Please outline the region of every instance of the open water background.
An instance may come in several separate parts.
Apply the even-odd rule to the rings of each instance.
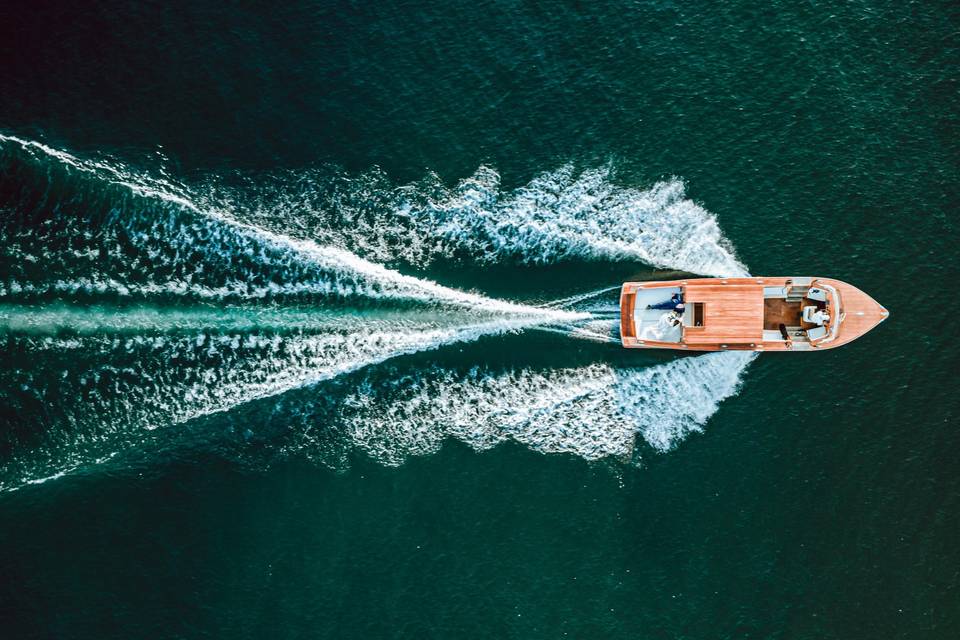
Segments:
[[[170,3],[9,2],[0,8],[0,629],[10,638],[352,637],[631,638],[954,638],[960,636],[960,466],[958,460],[957,210],[960,203],[960,11],[954,2],[588,3],[584,2]],[[669,278],[677,274],[824,274],[854,283],[891,310],[891,320],[848,347],[818,354],[695,357],[625,352],[608,340],[616,291],[580,297],[631,279]]]

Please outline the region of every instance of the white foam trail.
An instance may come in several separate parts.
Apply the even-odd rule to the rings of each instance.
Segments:
[[[646,190],[615,184],[610,166],[578,172],[569,165],[541,174],[519,190],[503,190],[499,173],[485,165],[450,189],[432,174],[419,183],[397,187],[378,170],[352,177],[325,168],[278,176],[252,193],[232,194],[212,186],[210,199],[229,202],[243,211],[243,216],[295,236],[307,231],[327,243],[346,247],[367,258],[383,262],[401,260],[421,266],[440,258],[468,257],[472,262],[544,264],[573,259],[597,261],[639,261],[655,267],[720,277],[744,276],[748,273],[721,232],[715,216],[686,197],[684,183],[678,179],[659,182]]]
[[[212,246],[203,258],[220,258],[227,271],[240,259],[292,273],[289,279],[251,288],[238,272],[224,281],[200,278],[203,265],[183,279],[175,268],[161,281],[129,282],[99,272],[38,283],[8,279],[2,295],[40,293],[190,294],[208,298],[259,297],[290,293],[351,294],[449,304],[484,313],[488,319],[454,327],[396,327],[298,336],[230,335],[104,337],[99,341],[45,337],[35,344],[66,358],[96,345],[106,353],[134,354],[134,363],[106,364],[81,373],[73,405],[58,407],[68,428],[51,433],[47,453],[62,471],[103,459],[103,447],[135,446],[137,430],[179,423],[313,384],[395,357],[493,334],[587,320],[590,314],[517,304],[457,290],[391,270],[336,246],[326,246],[235,218],[226,207],[201,206],[178,185],[136,174],[107,162],[82,160],[42,144],[0,134],[0,139],[123,187],[138,196],[166,201],[194,215],[187,224],[173,217],[128,230],[130,243],[146,255],[155,252],[162,267]],[[482,448],[511,437],[540,451],[575,453],[589,459],[629,454],[637,432],[658,449],[668,448],[690,431],[699,429],[723,398],[733,393],[750,355],[714,354],[642,370],[621,370],[600,365],[579,369],[498,374],[477,370],[465,377],[441,370],[433,378],[407,379],[407,386],[364,389],[341,408],[357,444],[388,464],[436,447],[448,435]],[[654,265],[713,275],[746,274],[727,247],[713,216],[683,198],[682,182],[664,183],[644,192],[614,186],[604,170],[577,174],[570,168],[543,175],[515,193],[501,193],[497,172],[484,168],[453,190],[416,193],[401,189],[402,200],[382,227],[369,228],[349,217],[325,228],[326,238],[376,259],[394,259],[376,252],[401,246],[378,239],[396,237],[404,248],[398,255],[413,262],[466,252],[481,261],[551,262],[568,258],[640,260]],[[118,249],[71,248],[73,257],[96,265],[103,250],[118,264],[126,255]],[[65,390],[29,386],[43,383],[44,375],[29,376],[22,389],[42,401]],[[80,224],[68,228],[81,241],[97,238]],[[585,337],[601,337],[600,325],[579,327]],[[49,463],[24,479],[53,476]],[[399,402],[374,401],[385,393],[399,394]],[[36,468],[15,456],[11,464]],[[664,389],[687,389],[681,398]],[[32,264],[45,255],[23,255]],[[43,235],[31,238],[42,247]],[[166,243],[163,254],[154,241]]]
[[[758,355],[754,352],[739,351],[735,352],[720,352],[679,359],[667,364],[640,370],[617,373],[618,412],[631,422],[649,445],[660,452],[669,451],[692,432],[700,432],[708,420],[717,410],[720,402],[738,392],[746,368]]]
[[[401,356],[493,335],[520,331],[539,322],[537,318],[502,318],[468,325],[414,329],[408,327],[376,328],[347,333],[334,331],[316,335],[220,334],[105,336],[66,339],[55,337],[27,338],[22,346],[42,353],[62,354],[83,349],[82,357],[63,360],[59,366],[18,382],[24,391],[46,401],[57,423],[42,431],[43,443],[17,452],[0,467],[0,489],[10,490],[39,479],[55,478],[105,459],[103,451],[135,447],[143,439],[143,432],[184,423],[200,417],[233,409],[238,405],[282,394]],[[109,362],[56,376],[58,369],[76,360]]]
[[[591,460],[609,457],[635,457],[634,446],[637,434],[658,452],[670,450],[692,432],[700,431],[722,400],[736,393],[744,371],[756,354],[745,352],[722,352],[681,359],[645,369],[622,369],[599,364],[581,368],[542,371],[522,370],[496,374],[476,368],[464,376],[441,368],[388,382],[366,383],[342,404],[342,418],[354,443],[378,461],[390,465],[401,464],[408,456],[432,453],[448,438],[455,438],[481,451],[511,439],[543,453],[569,453]]]
[[[622,284],[604,288],[552,301],[541,306],[545,308],[560,308],[569,307],[581,302],[592,299],[613,291],[621,289]]]
[[[136,173],[103,161],[85,160],[35,141],[0,134],[0,141],[13,142],[30,151],[43,153],[74,169],[110,177],[111,181],[141,196],[160,199],[227,224],[271,246],[302,252],[322,266],[351,269],[405,288],[411,284],[424,295],[420,285],[370,262],[406,261],[420,266],[438,258],[466,253],[476,261],[544,264],[569,259],[640,261],[655,267],[721,277],[748,276],[720,229],[715,216],[686,197],[684,183],[678,179],[661,182],[646,190],[615,185],[610,167],[576,172],[571,164],[539,175],[524,187],[505,193],[498,172],[485,165],[449,190],[433,174],[420,184],[395,187],[376,171],[349,179],[326,170],[307,171],[276,179],[252,198],[218,194],[215,186],[200,207],[182,186]],[[298,237],[307,231],[322,239],[327,247]],[[429,293],[446,297],[450,289],[427,286]],[[236,218],[229,210],[241,211],[246,218],[260,222],[259,226]],[[349,247],[354,253],[331,246]]]
[[[617,344],[621,344],[621,339],[619,333],[619,320],[598,320],[585,321],[582,325],[571,327],[570,333],[571,337],[581,338],[598,342]]]
[[[314,333],[320,331],[357,332],[409,329],[415,331],[442,323],[459,326],[478,322],[477,315],[447,310],[441,317],[437,312],[415,308],[403,310],[327,310],[308,307],[293,308],[285,307],[246,306],[222,307],[198,306],[194,307],[114,306],[101,305],[79,306],[56,303],[40,306],[0,304],[0,332],[34,335],[56,335],[66,332],[78,335],[91,335],[171,332],[179,333],[209,330],[220,332],[257,332]]]
[[[441,302],[497,313],[548,316],[552,314],[554,319],[573,319],[578,316],[565,312],[549,312],[533,307],[504,301],[443,286],[428,280],[405,275],[369,261],[340,248],[320,245],[310,240],[296,239],[236,219],[225,210],[198,206],[178,187],[166,181],[146,177],[102,161],[87,161],[37,142],[0,134],[0,141],[13,142],[30,151],[39,151],[75,169],[100,176],[141,196],[174,204],[200,217],[220,225],[222,230],[238,237],[240,247],[256,246],[261,255],[266,250],[287,256],[299,265],[311,265],[321,271],[344,275],[367,283],[341,292],[347,294],[359,292],[375,297]],[[122,283],[110,278],[100,277],[74,281],[66,281],[37,285],[13,283],[21,289],[36,286],[57,290],[80,290],[159,293],[189,293],[206,297],[233,295],[256,298],[279,293],[332,293],[335,287],[329,281],[283,284],[257,288],[242,282],[226,283],[221,287],[209,287],[180,280],[142,285]]]
[[[348,294],[358,292],[339,287],[331,281],[318,281],[258,286],[242,281],[227,282],[220,286],[212,287],[180,279],[171,279],[140,284],[120,281],[114,278],[94,276],[44,282],[20,282],[12,279],[6,286],[0,283],[0,296],[24,294],[28,295],[73,294],[115,295],[122,298],[133,296],[148,297],[160,295],[173,296],[187,295],[207,300],[239,299],[244,300],[261,300],[277,296],[322,295]]]
[[[516,256],[529,263],[549,263],[572,257],[608,260],[637,260],[656,267],[727,277],[747,275],[745,268],[734,256],[722,234],[714,216],[685,197],[684,184],[678,180],[658,183],[648,190],[634,189],[613,185],[609,168],[589,170],[577,174],[571,165],[555,171],[543,173],[526,186],[510,194],[502,193],[499,174],[483,166],[473,177],[460,183],[451,199],[432,203],[425,216],[441,237],[483,253],[487,260],[497,260],[505,256]]]
[[[400,356],[436,349],[453,343],[474,341],[486,336],[519,331],[539,323],[537,319],[498,320],[460,327],[422,330],[369,331],[358,334],[302,337],[285,346],[286,358],[276,367],[270,363],[258,363],[257,368],[239,379],[205,380],[187,393],[188,399],[207,398],[201,402],[192,402],[187,411],[173,411],[173,422],[183,422],[200,416],[227,410],[239,404],[261,399],[320,382]]]
[[[565,337],[585,340],[599,343],[620,345],[622,340],[617,336],[609,335],[592,331],[586,331],[579,327],[564,325],[543,325],[536,327],[536,330],[547,333],[551,333]]]

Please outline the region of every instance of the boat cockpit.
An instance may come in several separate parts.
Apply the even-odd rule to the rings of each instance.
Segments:
[[[785,341],[788,347],[800,347],[829,342],[836,338],[843,318],[839,293],[831,286],[817,283],[806,277],[787,281],[783,286],[765,286],[763,290],[764,300],[764,320],[763,337],[764,341]]]

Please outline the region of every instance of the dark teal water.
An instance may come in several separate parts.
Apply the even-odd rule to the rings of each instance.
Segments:
[[[955,638],[960,632],[960,490],[955,293],[960,172],[960,14],[955,3],[729,3],[711,8],[672,3],[295,3],[269,8],[251,3],[6,3],[0,12],[0,629],[10,638],[200,637],[781,638]],[[891,309],[892,319],[855,343],[824,353],[783,355],[628,353],[614,342],[616,286],[628,279],[668,278],[676,274],[818,274],[850,281]]]

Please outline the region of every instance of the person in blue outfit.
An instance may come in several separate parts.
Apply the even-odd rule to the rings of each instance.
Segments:
[[[670,301],[665,302],[652,305],[647,305],[647,309],[653,309],[672,310],[676,311],[682,316],[685,307],[683,301],[682,291],[673,294]]]

